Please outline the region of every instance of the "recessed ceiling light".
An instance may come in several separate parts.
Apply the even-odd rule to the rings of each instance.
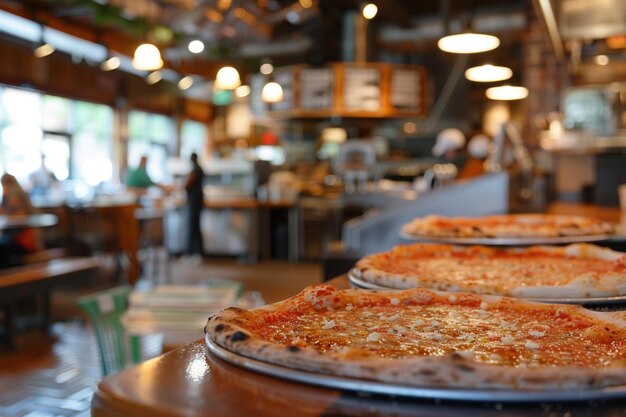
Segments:
[[[263,63],[260,67],[260,72],[265,75],[268,75],[272,73],[274,69],[273,65],[270,63]]]
[[[489,64],[478,66],[470,68],[465,71],[465,76],[468,80],[478,82],[492,82],[505,80],[511,78],[513,74],[513,72],[510,68],[501,66],[496,66]]]
[[[186,90],[190,88],[193,85],[194,81],[192,76],[188,75],[180,79],[179,83],[178,81],[178,86],[180,90]]]
[[[465,54],[485,52],[497,48],[500,44],[500,40],[495,36],[486,34],[472,33],[463,33],[444,37],[438,40],[438,46],[441,50],[452,53]]]
[[[104,71],[110,71],[116,69],[121,65],[121,61],[119,57],[115,56],[113,56],[101,63],[101,69]]]
[[[369,3],[364,6],[362,10],[362,14],[364,18],[370,20],[374,18],[377,14],[379,8],[375,5],[377,4]]]
[[[151,85],[155,84],[162,80],[163,77],[161,71],[152,71],[146,78],[146,82]]]
[[[513,100],[517,100],[525,98],[528,96],[528,91],[525,87],[517,86],[505,85],[503,86],[493,87],[486,90],[486,95],[489,99],[496,100],[502,100],[506,101]]]
[[[47,56],[53,53],[55,50],[54,46],[48,43],[44,43],[44,44],[36,48],[33,52],[34,56],[38,58],[42,58]]]
[[[199,40],[196,39],[189,42],[188,46],[188,50],[193,53],[198,54],[196,53],[200,53],[204,50],[205,46],[203,42]]]
[[[249,95],[251,91],[251,88],[247,85],[242,85],[238,87],[237,87],[234,92],[237,97],[242,98],[243,98]]]

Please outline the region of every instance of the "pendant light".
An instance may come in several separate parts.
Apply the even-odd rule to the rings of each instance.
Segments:
[[[157,70],[163,67],[163,61],[159,49],[154,45],[150,43],[145,43],[140,45],[139,45],[135,51],[132,63],[132,65],[136,70],[151,71]]]
[[[240,77],[238,71],[234,67],[228,66],[223,66],[217,73],[216,78],[214,84],[214,88],[221,90],[233,90],[240,86],[241,82]]]
[[[459,16],[460,26],[465,29],[460,33],[454,34],[450,34],[449,30],[450,16],[449,2],[444,1],[444,34],[446,35],[439,39],[437,43],[439,48],[445,52],[461,54],[470,54],[484,52],[492,50],[496,48],[500,45],[500,41],[498,37],[487,34],[473,32],[471,29],[473,17],[473,9],[469,15]]]
[[[466,79],[476,82],[493,82],[506,80],[512,77],[513,73],[512,69],[504,66],[497,66],[489,64],[472,67],[465,71],[465,75]]]
[[[438,47],[445,52],[461,54],[468,54],[484,52],[492,50],[496,48],[500,45],[500,39],[492,35],[468,32],[464,33],[445,36],[438,40]]]
[[[133,68],[144,71],[154,71],[163,67],[163,61],[159,49],[154,44],[146,42],[139,45],[135,50],[132,62]],[[148,13],[144,19],[148,19],[149,14]]]
[[[283,100],[284,94],[282,87],[278,83],[274,82],[267,82],[262,89],[261,96],[262,100],[267,103],[277,103]]]
[[[528,95],[528,89],[524,87],[520,86],[506,85],[502,85],[504,86],[493,87],[486,90],[486,95],[488,99],[494,100],[498,100],[507,101],[525,99]]]

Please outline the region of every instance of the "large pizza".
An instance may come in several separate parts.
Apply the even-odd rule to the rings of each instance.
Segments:
[[[403,226],[402,232],[408,236],[442,238],[548,238],[603,235],[614,231],[613,225],[595,218],[576,215],[525,214],[507,214],[478,217],[448,217],[436,215],[432,215],[415,219]]]
[[[462,293],[450,293],[421,289],[376,292],[356,289],[342,290],[324,284],[307,288],[299,294],[282,302],[250,310],[228,308],[209,319],[206,329],[208,338],[221,347],[238,355],[301,371],[414,386],[536,390],[549,389],[596,388],[626,384],[626,312],[593,312],[577,306],[536,303],[512,298]]]
[[[409,245],[399,245],[385,252],[368,255],[357,262],[351,274],[361,281],[387,288],[403,289],[417,287],[449,291],[459,291],[539,299],[580,299],[596,297],[610,297],[626,295],[626,254],[590,244],[575,244],[561,247],[545,246],[535,246],[524,248],[505,248],[478,246],[460,246],[417,243]]]

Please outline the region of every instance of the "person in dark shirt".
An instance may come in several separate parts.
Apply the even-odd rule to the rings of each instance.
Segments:
[[[27,227],[13,230],[8,230],[4,232],[0,232],[0,268],[4,268],[22,264],[22,256],[35,251],[39,248],[39,240],[37,234],[34,229]],[[0,215],[9,216],[27,216],[34,213],[34,209],[27,194],[19,184],[14,176],[6,173],[0,177],[0,183],[2,187],[2,199],[0,205]]]
[[[196,256],[203,256],[203,244],[200,221],[204,200],[203,185],[205,174],[198,162],[198,157],[196,153],[192,153],[191,156],[192,169],[185,182],[185,188],[187,195],[187,222],[188,226],[187,243],[187,255]]]

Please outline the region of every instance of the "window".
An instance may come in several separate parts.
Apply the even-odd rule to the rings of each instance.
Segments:
[[[29,175],[40,167],[42,161],[40,151],[42,140],[42,131],[39,118],[41,111],[41,96],[34,92],[10,88],[2,88],[0,92],[0,163],[3,169],[17,178],[23,184],[27,185]]]
[[[180,157],[183,159],[189,159],[190,155],[194,152],[199,155],[203,155],[206,148],[206,141],[208,133],[207,125],[201,123],[189,120],[184,120],[182,124]]]
[[[148,162],[147,171],[152,180],[156,182],[160,182],[170,180],[171,176],[165,169],[167,158],[174,155],[176,137],[175,126],[172,120],[166,116],[138,111],[130,111],[128,121],[129,131],[128,154],[128,166],[132,168],[138,165],[140,158],[144,155],[148,156]]]
[[[16,176],[27,189],[31,186],[31,174],[38,170],[42,163],[58,180],[75,179],[94,185],[112,180],[112,132],[113,110],[107,106],[67,99],[9,87],[0,87],[0,171],[6,171]]]
[[[91,185],[95,185],[112,180],[113,175],[112,152],[112,141],[113,111],[109,106],[79,101],[75,101],[74,114],[71,167],[74,178],[82,179]]]

